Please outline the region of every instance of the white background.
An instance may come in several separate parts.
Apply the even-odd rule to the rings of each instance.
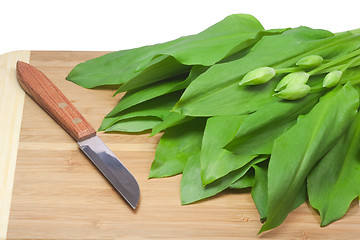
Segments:
[[[129,0],[125,1],[117,0],[64,0],[60,1],[42,0],[0,0],[0,54],[16,50],[97,50],[112,51],[131,48],[171,40],[186,35],[198,33],[213,24],[221,20],[228,15],[236,13],[246,13],[255,16],[263,25],[267,29],[273,28],[296,27],[302,25],[337,32],[360,28],[360,0],[327,1],[313,0],[278,1],[274,0],[263,1],[255,0],[220,0],[216,1],[208,0],[182,0],[176,1],[166,0]]]

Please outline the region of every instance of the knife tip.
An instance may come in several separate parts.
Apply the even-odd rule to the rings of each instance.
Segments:
[[[138,204],[138,203],[134,204],[130,204],[130,205],[134,211],[135,209],[136,211],[136,208]]]
[[[133,210],[135,210],[139,203],[140,195],[140,190],[138,186],[137,187],[136,196],[131,199],[129,199],[125,197],[126,201],[128,201],[129,205],[131,206]]]

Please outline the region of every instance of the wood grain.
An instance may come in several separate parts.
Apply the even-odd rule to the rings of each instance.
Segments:
[[[217,196],[195,204],[184,206],[180,205],[180,176],[161,179],[147,179],[149,171],[160,135],[150,138],[147,134],[143,135],[110,134],[98,133],[99,137],[107,144],[138,180],[141,192],[140,202],[136,212],[127,206],[106,180],[80,151],[71,137],[32,100],[26,96],[20,140],[8,230],[8,239],[190,239],[346,239],[360,239],[360,215],[358,202],[354,202],[344,218],[324,228],[319,227],[320,221],[318,214],[305,203],[290,214],[284,224],[272,231],[256,236],[261,224],[254,204],[248,191],[234,192],[225,192]],[[112,97],[114,90],[99,89],[94,90],[85,89],[65,80],[66,76],[75,65],[85,60],[105,54],[103,52],[32,52],[30,63],[45,73],[94,127],[99,127],[104,116],[114,107],[121,96]]]
[[[77,141],[81,141],[92,136],[96,135],[96,131],[65,96],[41,71],[29,64],[21,61],[17,62],[17,78],[20,85],[37,103],[42,108],[51,116]]]
[[[16,61],[20,60],[29,62],[30,56],[30,51],[17,51],[6,54],[0,56],[0,126],[2,127],[2,131],[0,135],[0,239],[4,239],[6,238],[13,184],[17,155],[20,131],[24,101],[24,92],[16,81]]]

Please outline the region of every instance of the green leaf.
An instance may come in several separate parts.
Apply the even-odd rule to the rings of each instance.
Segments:
[[[260,156],[252,160],[243,167],[234,171],[223,177],[205,186],[203,186],[201,178],[200,154],[200,153],[191,156],[187,162],[185,167],[183,173],[180,186],[181,198],[181,204],[189,204],[209,197],[213,196],[229,187],[230,185],[238,180],[245,175],[252,165],[263,161],[269,158],[266,156]]]
[[[299,115],[304,114],[311,110],[318,100],[319,94],[312,94],[304,98],[296,101],[284,101],[272,96],[271,101],[261,107],[254,113],[245,118],[238,130],[235,136],[224,148],[237,154],[253,154],[270,154],[271,152],[274,140],[284,132],[296,123],[296,120]]]
[[[348,69],[344,72],[340,81],[340,83],[351,82],[352,85],[356,85],[360,84],[360,66],[358,66],[356,67],[350,68]]]
[[[155,158],[151,166],[149,178],[156,178],[172,176],[177,174],[181,174],[189,157],[200,152],[201,147],[201,143],[203,135],[203,131],[205,126],[205,119],[197,118],[192,120],[168,129],[161,138],[155,153]]]
[[[321,220],[321,226],[325,226],[338,219],[344,216],[351,202],[360,195],[360,185],[358,184],[360,181],[360,154],[359,150],[360,142],[360,114],[358,113],[356,119],[349,130],[339,139],[335,145],[314,168],[307,178],[309,200],[311,205],[320,212]]]
[[[105,132],[142,132],[148,130],[152,128],[156,125],[161,122],[161,119],[157,117],[149,116],[142,116],[140,117],[135,117],[122,120],[119,121],[115,123],[115,124],[108,128],[106,128]]]
[[[246,116],[217,116],[208,119],[206,125],[203,138],[200,158],[201,166],[201,177],[203,185],[207,185],[233,171],[242,167],[256,157],[258,155],[237,155],[222,148],[232,138],[240,126]]]
[[[251,190],[251,195],[258,211],[260,216],[260,221],[263,222],[267,219],[268,197],[268,162],[266,161],[252,166],[255,170],[255,177],[253,186]],[[304,183],[303,186],[299,192],[291,209],[291,211],[295,209],[301,205],[307,200],[306,190],[306,186]]]
[[[180,62],[187,65],[201,65],[208,66],[212,65],[225,57],[229,56],[238,51],[248,46],[249,45],[248,41],[257,37],[258,33],[264,29],[258,20],[251,15],[243,14],[233,14],[198,34],[183,38],[174,45],[158,54],[164,54],[173,56]]]
[[[249,169],[249,171],[242,177],[238,180],[233,183],[229,186],[229,189],[240,189],[249,188],[253,186],[254,184],[255,178],[255,174],[253,169]]]
[[[162,46],[158,43],[157,45],[141,47],[129,50],[124,50],[107,54],[87,61],[79,64],[73,68],[66,78],[66,79],[86,88],[92,88],[100,86],[113,85],[118,86],[125,83],[133,78],[137,78],[140,80],[156,78],[159,79],[164,79],[182,74],[188,71],[190,68],[179,63],[171,56],[165,56],[151,60],[155,50]],[[147,68],[142,71],[136,71],[137,66],[145,61],[145,62],[149,62]]]
[[[128,69],[134,69],[139,63],[139,58],[136,56],[145,48],[138,48],[131,50],[125,50],[114,52],[95,58],[89,60],[81,63],[76,66],[71,71],[66,78],[66,79],[86,88],[92,88],[100,86],[113,85],[119,85],[126,82],[130,78],[134,76],[134,73],[131,71],[125,72],[118,68],[121,66],[125,69],[128,67]],[[131,57],[126,57],[131,55]],[[119,74],[122,72],[124,74]]]
[[[349,83],[344,86],[340,86],[329,92],[325,96],[321,98],[318,104],[306,115],[300,117],[295,125],[275,140],[269,165],[268,176],[268,217],[260,232],[268,230],[277,227],[283,222],[290,211],[292,206],[308,175],[317,162],[326,154],[341,135],[355,118],[357,109],[359,106],[359,94]]]
[[[171,109],[176,102],[180,98],[181,92],[176,92],[168,94],[146,101],[140,104],[136,105],[121,112],[114,116],[110,117],[105,117],[99,129],[101,131],[105,130],[109,128],[121,120],[137,117],[151,116],[160,118],[161,119],[165,118],[169,113]]]
[[[159,78],[159,74],[162,79],[170,76],[179,75],[178,68],[181,72],[186,69],[183,65],[205,65],[209,66],[234,53],[248,46],[257,40],[258,33],[264,29],[259,22],[253,17],[245,14],[231,15],[205,30],[197,34],[179,38],[175,40],[159,44],[115,52],[78,64],[68,75],[67,79],[79,85],[89,88],[106,85],[123,84],[136,77],[143,82],[145,78],[150,82]],[[149,68],[153,69],[146,74],[142,73]],[[165,72],[159,71],[165,68]],[[127,87],[123,90],[130,90]],[[155,74],[149,75],[150,72]]]
[[[106,117],[114,116],[125,110],[134,106],[150,100],[152,99],[166,94],[172,92],[171,89],[176,85],[184,81],[184,77],[175,78],[167,81],[164,81],[138,89],[127,92],[120,100],[119,102]]]
[[[176,59],[171,56],[163,55],[153,59],[142,71],[137,71],[137,75],[127,81],[122,85],[118,89],[115,94],[139,88],[161,81],[165,80],[169,78],[174,78],[186,76],[189,72],[192,66],[183,65],[176,61]]]
[[[251,195],[258,211],[260,216],[260,221],[263,222],[266,220],[267,216],[268,194],[267,195],[268,190],[267,167],[268,163],[267,162],[263,162],[257,165],[253,165],[253,167],[255,171],[255,175],[254,184],[251,190]]]
[[[254,112],[261,106],[267,102],[269,98],[273,93],[273,85],[275,81],[271,81],[263,86],[237,86],[244,75],[248,72],[259,67],[268,66],[276,69],[293,66],[300,59],[305,55],[314,54],[321,54],[325,58],[335,57],[334,55],[342,53],[344,49],[349,50],[359,43],[360,37],[354,38],[351,34],[347,33],[335,36],[329,32],[322,30],[316,30],[304,27],[287,30],[281,34],[272,36],[265,36],[257,43],[254,46],[248,54],[242,58],[231,62],[213,65],[208,70],[193,81],[185,91],[179,102],[175,106],[173,111],[192,116],[203,116],[226,115],[241,114]]]
[[[172,127],[185,122],[189,121],[193,119],[193,117],[189,117],[182,115],[178,113],[173,112],[169,112],[163,119],[163,121],[152,128],[152,132],[151,132],[150,136],[153,136],[162,131],[170,127]]]
[[[126,109],[133,106],[149,100],[163,95],[183,89],[187,87],[190,83],[193,80],[207,69],[207,67],[199,66],[194,66],[187,77],[182,76],[165,80],[158,82],[133,90],[128,91],[121,99],[115,107],[107,116],[113,116]]]
[[[123,98],[119,102],[117,106],[106,116],[100,129],[100,130],[104,130],[120,120],[127,118],[130,116],[156,116],[162,119],[163,121],[153,127],[152,133],[150,137],[169,127],[191,120],[193,117],[186,117],[180,114],[171,112],[169,112],[180,96],[178,96],[181,89],[185,88],[190,82],[207,69],[207,67],[199,66],[194,66],[189,75],[185,80],[181,77],[177,79],[170,79],[166,81],[162,81],[142,88],[127,92]]]

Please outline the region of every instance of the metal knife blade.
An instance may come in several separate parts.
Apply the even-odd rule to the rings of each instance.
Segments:
[[[80,148],[103,174],[114,187],[123,197],[130,205],[131,207],[135,209],[138,203],[140,194],[139,187],[137,182],[133,176],[124,166],[113,153],[102,141],[98,136],[94,136],[87,139],[78,142]]]
[[[86,120],[69,100],[65,96],[40,70],[29,64],[19,61],[17,64],[17,78],[20,85],[35,101],[41,107],[78,142],[80,148],[120,194],[129,204],[134,210],[138,204],[140,195],[139,185],[136,180],[120,161],[102,141],[96,134],[95,130]]]

